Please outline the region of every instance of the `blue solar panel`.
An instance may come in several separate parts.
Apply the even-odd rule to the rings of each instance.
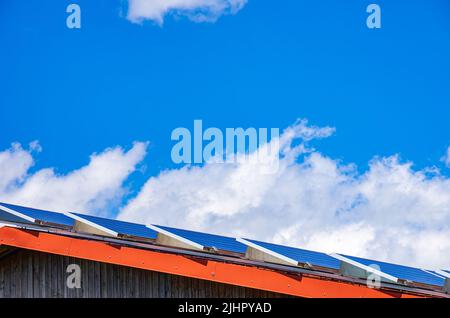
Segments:
[[[66,226],[73,226],[74,220],[61,213],[54,212],[50,211],[42,210],[26,207],[9,204],[0,202],[0,204],[5,207],[15,211],[21,213],[34,219],[40,221],[47,223],[58,224]],[[24,222],[20,218],[18,222]],[[17,221],[12,221],[15,222]]]
[[[199,244],[206,247],[213,248],[213,247],[224,251],[229,251],[237,253],[245,253],[247,246],[239,242],[234,238],[217,235],[198,232],[187,230],[180,229],[157,225],[157,227],[174,234]]]
[[[385,273],[393,276],[403,280],[408,280],[414,282],[426,284],[431,285],[444,286],[444,279],[418,268],[409,267],[407,266],[388,263],[366,259],[351,256],[343,255],[343,256],[367,266],[374,265],[378,265],[381,271]]]
[[[18,223],[26,223],[31,224],[31,222],[4,211],[3,212],[0,208],[0,221],[4,221]]]
[[[439,270],[442,271],[438,273],[434,271],[432,272],[436,273],[436,275],[442,276],[444,279],[448,277],[446,276],[450,275],[450,271],[448,270]],[[447,275],[445,275],[446,273]]]
[[[144,225],[122,221],[104,218],[95,216],[87,215],[76,213],[71,213],[86,220],[94,223],[108,229],[116,232],[122,235],[132,236],[151,239],[156,239],[157,233]]]
[[[308,263],[312,265],[323,267],[330,268],[338,270],[340,267],[340,261],[324,253],[307,250],[285,246],[270,243],[262,242],[254,240],[246,239],[248,241],[264,248],[292,259],[300,263]]]

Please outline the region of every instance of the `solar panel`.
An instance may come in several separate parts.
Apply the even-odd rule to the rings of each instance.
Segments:
[[[34,223],[29,220],[23,218],[7,212],[1,209],[1,206],[0,208],[0,220],[9,222],[20,223]]]
[[[340,267],[340,261],[324,253],[307,250],[291,247],[253,240],[245,239],[247,241],[255,245],[255,247],[261,247],[265,249],[281,255],[288,258],[296,261],[296,262],[305,264],[306,263],[310,264],[314,266],[318,266],[338,270]]]
[[[82,222],[84,220],[109,230],[115,232],[120,235],[134,237],[138,237],[150,239],[156,239],[157,233],[154,231],[141,224],[134,223],[105,218],[77,213],[71,213],[69,215],[74,215],[78,220]]]
[[[443,286],[445,280],[440,276],[421,269],[407,266],[366,259],[361,258],[352,256],[343,255],[343,256],[366,266],[375,265],[379,266],[380,270],[384,273],[391,275],[400,279],[430,285]]]
[[[244,254],[247,247],[243,244],[238,242],[235,238],[193,231],[157,225],[156,227],[175,235],[185,239],[193,242],[207,248]]]
[[[44,210],[37,209],[26,207],[10,204],[0,202],[0,219],[9,221],[14,222],[19,222],[32,223],[36,222],[40,223],[60,225],[70,227],[74,225],[74,220],[61,213]]]
[[[435,271],[431,271],[434,273],[444,278],[450,278],[450,271],[448,270],[437,270]]]

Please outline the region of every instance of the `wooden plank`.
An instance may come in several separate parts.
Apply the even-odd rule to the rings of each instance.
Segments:
[[[34,265],[34,253],[30,252],[32,251],[27,251],[27,266],[26,270],[28,271],[27,277],[28,275],[27,286],[27,290],[26,297],[29,298],[33,298],[33,285]]]
[[[4,271],[4,284],[5,282],[4,289],[4,297],[7,298],[11,297],[11,284],[12,286],[11,277],[11,270],[12,272],[11,265],[11,259],[14,257],[12,256],[10,257],[5,258],[7,259],[3,259]]]
[[[4,290],[5,288],[5,268],[4,259],[0,259],[0,298],[4,298],[5,296]]]
[[[103,263],[101,263],[100,266],[100,270],[101,288],[101,296],[102,298],[106,298],[107,296],[107,278],[108,280],[107,273],[107,264]]]

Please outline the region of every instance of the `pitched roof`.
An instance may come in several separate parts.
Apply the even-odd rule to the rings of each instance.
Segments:
[[[6,245],[104,262],[152,270],[249,287],[308,297],[370,297],[389,296],[402,297],[414,295],[423,296],[448,297],[449,278],[444,274],[448,271],[423,269],[338,254],[328,254],[248,239],[236,238],[157,225],[145,225],[68,212],[62,213],[42,210],[9,204],[0,202],[0,243]],[[369,288],[368,281],[378,281],[379,289]],[[31,231],[39,234],[30,236]]]

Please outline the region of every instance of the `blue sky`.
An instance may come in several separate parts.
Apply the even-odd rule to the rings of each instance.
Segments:
[[[446,0],[374,0],[382,9],[382,29],[372,30],[366,27],[368,0],[323,0],[319,1],[215,0],[207,3],[245,3],[239,11],[220,16],[214,21],[200,23],[184,12],[169,10],[162,23],[148,18],[139,23],[130,19],[131,3],[168,3],[160,0],[63,0],[59,1],[5,0],[0,5],[0,200],[49,209],[79,211],[131,220],[247,237],[309,248],[426,266],[450,266],[450,170],[442,159],[447,154],[450,167],[450,3]],[[307,118],[312,127],[301,121],[293,129],[292,143],[308,128],[323,137],[310,142],[318,150],[299,156],[298,149],[289,147],[277,173],[265,176],[261,168],[245,164],[227,165],[207,165],[194,169],[174,165],[171,159],[171,132],[178,127],[192,128],[194,119],[202,119],[204,127],[285,128],[295,123],[298,118]],[[81,6],[82,28],[76,31],[66,28],[66,6],[75,2]],[[37,139],[44,151],[30,150],[26,146]],[[437,166],[442,173],[428,176],[427,167]],[[359,170],[355,171],[346,164],[356,164]],[[321,127],[336,127],[336,133]]]
[[[374,155],[400,154],[420,167],[438,164],[450,142],[449,118],[450,114],[450,36],[449,3],[444,0],[377,1],[382,8],[382,30],[369,30],[365,25],[367,1],[281,1],[251,1],[237,14],[222,17],[214,23],[194,23],[185,18],[166,17],[163,27],[147,21],[142,25],[130,23],[125,17],[127,5],[126,1],[78,1],[82,10],[82,30],[68,30],[65,25],[65,7],[72,1],[2,1],[0,16],[0,64],[1,104],[0,148],[4,149],[13,141],[25,143],[38,139],[45,151],[37,157],[39,165],[58,167],[61,173],[86,163],[88,154],[113,145],[130,145],[133,140],[150,140],[151,146],[148,157],[149,175],[171,166],[170,153],[170,132],[177,126],[192,127],[193,119],[203,119],[205,126],[226,127],[286,127],[299,118],[308,118],[313,124],[336,126],[336,135],[320,144],[322,152],[349,162],[355,162],[363,170]]]

